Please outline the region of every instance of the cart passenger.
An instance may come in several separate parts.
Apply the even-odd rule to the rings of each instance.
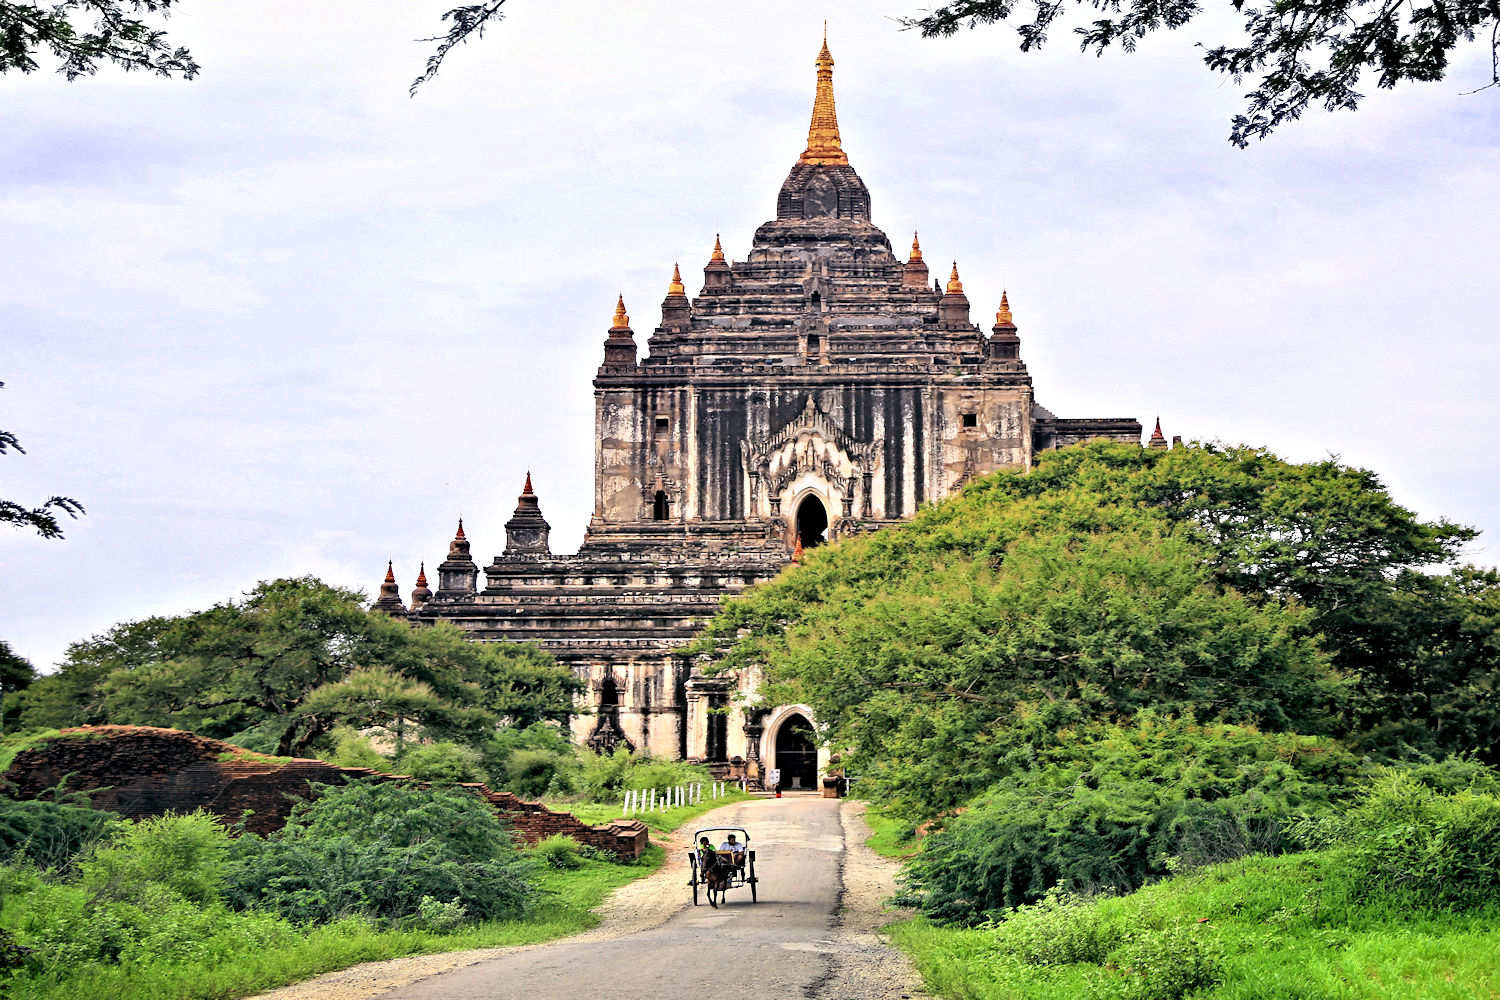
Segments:
[[[744,857],[745,845],[738,842],[735,834],[730,833],[723,844],[719,847],[720,852],[731,852],[735,868],[744,867]]]

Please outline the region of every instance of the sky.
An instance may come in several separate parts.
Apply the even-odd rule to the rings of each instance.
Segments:
[[[557,553],[576,550],[592,507],[593,379],[616,298],[623,293],[640,342],[656,321],[674,261],[694,293],[717,232],[731,258],[742,259],[805,141],[823,19],[827,19],[843,145],[872,194],[873,217],[901,251],[915,229],[932,267],[955,258],[981,325],[1007,290],[1039,402],[1063,416],[1134,416],[1187,439],[1256,444],[1298,461],[1332,456],[1376,471],[1403,505],[1483,530],[1467,557],[1485,566],[1500,563],[1500,456],[1489,440],[1499,415],[1500,91],[1464,94],[1488,81],[1488,53],[1461,48],[1445,81],[1371,93],[1358,113],[1312,112],[1244,152],[1225,141],[1244,89],[1203,69],[1198,45],[1234,40],[1234,24],[1216,12],[1126,54],[1081,55],[1063,30],[1042,52],[1023,54],[1004,26],[926,41],[894,20],[918,10],[899,1],[800,3],[511,3],[484,41],[455,51],[439,77],[408,98],[446,5],[425,0],[184,0],[168,30],[205,68],[193,83],[109,71],[71,84],[47,73],[0,77],[0,418],[28,451],[0,459],[0,496],[34,505],[55,493],[79,498],[89,510],[59,541],[0,531],[0,638],[45,671],[75,642],[144,615],[184,613],[237,597],[263,579],[306,574],[373,594],[391,558],[406,596],[421,562],[438,563],[461,514],[481,566],[504,547],[503,526],[530,469]]]

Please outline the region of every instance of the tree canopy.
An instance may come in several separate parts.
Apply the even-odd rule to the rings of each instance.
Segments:
[[[61,496],[52,496],[38,507],[29,508],[18,502],[0,498],[0,524],[12,525],[33,530],[43,538],[61,538],[63,534],[59,517],[77,518],[85,513],[83,505],[76,500]],[[0,456],[10,450],[23,454],[25,450],[13,432],[0,430]],[[4,22],[0,21],[0,30]]]
[[[55,0],[46,4],[0,0],[0,74],[13,70],[28,74],[40,68],[39,57],[49,53],[68,80],[93,75],[103,66],[192,80],[202,69],[188,50],[167,38],[166,23],[174,10],[183,7],[183,0]],[[438,43],[411,87],[412,93],[437,74],[450,50],[472,38],[480,38],[488,25],[501,19],[504,0],[487,0],[483,3],[458,5],[442,14],[443,33],[422,41]]]
[[[204,611],[173,618],[156,617],[117,626],[105,634],[70,646],[60,672],[36,680],[18,699],[22,724],[36,728],[95,723],[160,725],[189,730],[259,750],[298,755],[325,745],[335,726],[386,726],[397,733],[475,743],[485,741],[502,721],[523,726],[567,715],[577,680],[545,654],[531,646],[468,642],[455,627],[416,628],[363,608],[359,594],[303,578],[262,582],[242,600],[223,603]]]
[[[1354,0],[1277,0],[1273,3],[1228,0],[1234,14],[1243,21],[1243,37],[1231,43],[1204,46],[1204,65],[1238,84],[1255,77],[1254,89],[1247,93],[1244,112],[1233,117],[1229,141],[1243,148],[1253,139],[1263,139],[1283,123],[1298,119],[1311,105],[1333,110],[1355,110],[1364,96],[1358,88],[1367,73],[1379,88],[1444,79],[1453,53],[1462,44],[1480,40],[1490,48],[1489,81],[1476,81],[1470,90],[1500,86],[1500,8],[1490,0],[1429,0],[1425,2],[1368,4]],[[1129,53],[1152,31],[1180,29],[1205,12],[1198,0],[1092,0],[1088,3],[1045,0],[1022,6],[1014,0],[955,0],[921,16],[902,20],[928,37],[954,35],[958,30],[1007,22],[1014,24],[1023,53],[1043,46],[1052,30],[1076,10],[1084,20],[1072,29],[1082,51],[1101,54],[1114,44]]]
[[[813,708],[831,746],[850,749],[849,764],[879,801],[914,819],[956,808],[1017,767],[1013,751],[1031,733],[1128,720],[1145,710],[1212,723],[1346,739],[1361,750],[1390,757],[1471,750],[1491,756],[1500,719],[1496,574],[1454,565],[1470,530],[1445,521],[1424,521],[1395,502],[1374,474],[1330,460],[1299,465],[1254,448],[1191,447],[1160,451],[1100,442],[1041,455],[1030,473],[1000,473],[967,485],[961,494],[922,511],[912,522],[811,552],[804,564],[729,602],[698,644],[719,671],[764,670],[769,703],[804,702]]]

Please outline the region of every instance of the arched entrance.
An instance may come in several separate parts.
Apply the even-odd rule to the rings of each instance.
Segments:
[[[775,739],[775,766],[781,770],[781,788],[786,789],[817,789],[817,751],[812,723],[800,713],[785,718],[778,728]]]
[[[796,533],[804,550],[823,544],[826,540],[826,533],[829,522],[827,511],[822,502],[815,495],[807,495],[798,506],[796,514]]]

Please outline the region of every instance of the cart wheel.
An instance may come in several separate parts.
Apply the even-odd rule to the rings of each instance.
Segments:
[[[747,881],[751,891],[752,903],[756,902],[757,888],[757,884],[758,880],[755,874],[754,859],[755,861],[754,851],[748,852],[748,874]]]
[[[696,906],[700,905],[699,900],[699,884],[695,877],[692,884],[693,894],[693,905]]]
[[[693,896],[693,906],[699,905],[699,887],[698,868],[695,853],[689,852],[690,866],[690,884],[692,888]]]
[[[757,880],[752,877],[749,881],[749,886],[753,903],[757,902]]]

